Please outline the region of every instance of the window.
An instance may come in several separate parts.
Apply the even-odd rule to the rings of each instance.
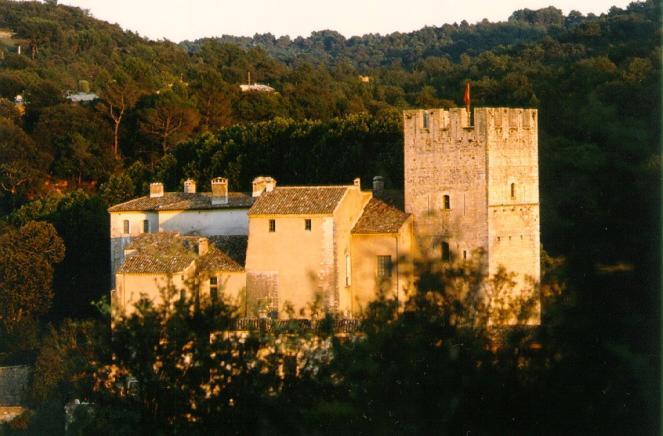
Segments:
[[[467,251],[465,250],[463,250],[463,259],[466,260],[467,260]]]
[[[350,255],[346,255],[345,258],[345,274],[346,272],[345,279],[345,286],[347,287],[351,286],[351,260]]]
[[[377,256],[377,277],[383,279],[387,279],[391,277],[392,269],[392,261],[391,256]]]
[[[515,193],[515,183],[511,183],[510,187],[510,191],[511,199],[515,199],[516,194]]]
[[[130,232],[130,224],[129,220],[124,220],[123,223],[123,233],[125,234],[129,234]]]
[[[307,231],[311,231],[312,227],[312,220],[310,219],[305,219],[305,230]]]
[[[217,277],[210,277],[210,295],[212,303],[216,303],[218,300],[218,282]]]
[[[448,195],[444,195],[443,198],[443,205],[444,209],[448,210],[451,209],[450,204],[450,196]]]
[[[149,220],[143,220],[143,232],[145,233],[149,233]]]
[[[447,262],[451,260],[451,253],[449,244],[446,242],[442,242],[441,247],[441,256],[443,261]]]
[[[276,230],[276,223],[274,219],[270,219],[269,222],[269,232],[275,232]]]
[[[428,112],[424,112],[423,117],[423,128],[428,129],[430,124],[430,115]]]

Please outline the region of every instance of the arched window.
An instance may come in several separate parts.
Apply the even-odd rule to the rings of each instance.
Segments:
[[[443,198],[443,208],[447,210],[451,208],[450,205],[450,196],[448,195],[444,195]]]
[[[428,129],[430,124],[430,115],[428,112],[424,112],[423,117],[423,128]]]
[[[510,191],[511,199],[515,199],[516,194],[515,191],[515,183],[511,183],[510,187]]]

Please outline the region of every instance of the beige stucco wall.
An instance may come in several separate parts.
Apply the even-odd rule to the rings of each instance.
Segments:
[[[246,263],[247,281],[247,298],[251,301],[270,298],[273,305],[282,311],[286,303],[291,304],[298,314],[319,296],[325,308],[351,314],[351,291],[345,284],[345,255],[350,253],[351,230],[369,199],[371,193],[362,193],[358,186],[351,186],[347,191],[331,215],[280,215],[250,216],[249,225],[249,238]],[[276,232],[269,232],[269,219],[276,219]],[[312,219],[312,231],[306,231],[304,223],[307,218]]]
[[[217,277],[218,282],[219,294],[223,298],[226,303],[237,306],[241,316],[245,316],[245,305],[246,273],[242,271],[237,272],[217,271],[212,274]],[[205,273],[200,275],[200,290],[202,295],[210,296],[209,274]]]
[[[116,274],[116,286],[112,296],[113,310],[122,312],[128,315],[134,312],[136,303],[144,297],[152,301],[156,305],[163,304],[162,291],[170,286],[177,290],[185,289],[187,281],[191,278],[193,271],[193,265],[192,265],[181,272],[170,275],[166,274],[146,273],[134,273]],[[172,296],[177,299],[179,294]]]
[[[352,259],[351,251],[352,229],[359,218],[365,206],[372,197],[371,192],[361,192],[358,187],[354,187],[348,190],[334,212],[334,221],[336,225],[334,242],[335,254],[335,293],[332,307],[344,315],[349,316],[353,313],[352,290],[350,286],[346,286],[346,274],[347,276],[345,256],[350,255]]]
[[[398,233],[388,234],[353,234],[351,245],[352,273],[351,294],[351,312],[353,316],[359,315],[377,296],[380,291],[384,292],[386,297],[396,299],[400,302],[405,301],[412,292],[413,284],[413,225],[411,217],[403,225]],[[377,256],[390,256],[393,264],[392,274],[390,280],[377,280],[378,267]]]
[[[333,220],[332,216],[288,215],[273,216],[251,216],[249,222],[249,236],[246,261],[247,293],[249,312],[257,308],[256,305],[269,304],[273,305],[272,309],[282,310],[286,302],[292,304],[297,311],[305,308],[308,303],[312,302],[316,293],[321,291],[321,287],[319,274],[322,266],[330,261],[331,243],[329,233],[333,231]],[[276,232],[269,232],[269,219],[276,219]],[[305,231],[305,218],[312,219],[311,231]],[[250,312],[249,317],[256,314]],[[329,242],[326,247],[325,241]]]
[[[122,311],[126,314],[131,314],[135,309],[135,304],[143,297],[150,299],[156,305],[163,304],[163,290],[170,287],[178,291],[172,298],[179,298],[179,290],[189,290],[195,273],[193,264],[183,271],[173,274],[139,273],[125,273],[116,274],[116,281],[117,285],[113,297],[113,309]],[[237,272],[217,271],[213,273],[218,279],[219,292],[226,302],[239,306],[244,300],[244,292],[246,280],[246,274],[242,271]],[[210,297],[209,273],[202,273],[199,277],[200,282],[199,289],[202,296]]]
[[[247,213],[248,209],[213,209],[209,210],[191,210],[169,211],[159,211],[158,218],[159,231],[178,232],[182,234],[194,234],[203,236],[220,235],[246,235],[248,231],[248,220]]]

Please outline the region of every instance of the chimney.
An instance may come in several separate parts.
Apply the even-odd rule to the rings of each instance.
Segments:
[[[258,197],[264,192],[270,192],[274,190],[277,184],[276,180],[271,177],[267,177],[259,176],[254,179],[252,183],[252,197]]]
[[[373,194],[375,195],[379,195],[383,193],[384,189],[384,177],[380,176],[375,176],[373,179]]]
[[[198,250],[198,256],[202,256],[208,253],[209,249],[209,243],[207,238],[200,238],[198,241],[198,246],[197,244]]]
[[[163,197],[164,195],[164,190],[163,183],[157,182],[150,184],[150,198],[156,198]]]
[[[195,180],[191,179],[188,179],[184,181],[184,193],[186,193],[191,194],[196,193],[196,184]]]
[[[361,189],[361,179],[358,177],[353,180],[353,185],[359,189]]]
[[[212,194],[211,201],[212,205],[228,204],[228,182],[227,178],[218,177],[211,180],[211,186]]]

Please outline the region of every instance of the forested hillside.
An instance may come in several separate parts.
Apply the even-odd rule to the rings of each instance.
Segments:
[[[401,109],[421,107],[453,107],[461,104],[465,82],[470,81],[473,106],[535,107],[539,110],[542,242],[547,253],[565,259],[561,277],[568,281],[564,316],[580,323],[564,331],[570,336],[591,330],[590,348],[607,362],[618,354],[629,362],[656,364],[660,254],[661,22],[659,2],[648,0],[587,17],[575,11],[566,16],[557,8],[515,11],[507,22],[450,23],[413,32],[345,37],[331,30],[293,39],[265,34],[251,38],[227,36],[182,42],[153,41],[99,20],[80,9],[57,4],[0,0],[0,253],[14,253],[21,237],[40,247],[52,244],[60,255],[38,260],[54,270],[53,280],[27,284],[26,292],[43,292],[48,304],[37,304],[16,294],[0,304],[19,308],[26,316],[12,326],[0,307],[0,360],[21,360],[36,352],[41,320],[85,317],[95,313],[91,303],[108,293],[108,218],[105,209],[111,204],[146,193],[149,182],[162,180],[169,190],[180,189],[182,180],[192,176],[203,187],[215,176],[229,177],[232,190],[249,190],[252,177],[270,174],[282,184],[348,183],[359,175],[366,183],[373,175],[384,175],[390,189],[403,189]],[[11,270],[0,266],[0,294],[17,283],[10,273],[32,263],[29,253],[21,252]],[[277,92],[240,92],[249,74],[253,81],[270,85]],[[74,103],[66,97],[79,92],[99,96],[95,101]],[[33,220],[54,225],[35,232]]]

